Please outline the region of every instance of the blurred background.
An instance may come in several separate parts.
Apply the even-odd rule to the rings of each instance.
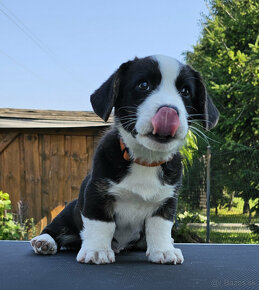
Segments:
[[[141,57],[154,54],[165,54],[190,64],[203,75],[208,92],[221,114],[217,127],[211,132],[204,131],[199,124],[191,124],[186,144],[181,153],[185,156],[183,186],[179,199],[178,211],[172,236],[178,242],[245,243],[259,243],[259,162],[258,153],[259,103],[258,96],[259,64],[258,51],[259,3],[255,0],[238,0],[126,1],[38,1],[26,0],[22,1],[0,0],[0,204],[0,239],[27,239],[39,231],[57,215],[68,202],[77,197],[80,184],[86,172],[90,170],[93,153],[99,138],[111,120],[106,125],[92,113],[89,98],[92,92],[115,71],[121,63],[137,56]]]

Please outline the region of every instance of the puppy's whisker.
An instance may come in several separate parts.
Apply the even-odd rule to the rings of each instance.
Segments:
[[[209,137],[200,130],[197,128],[193,126],[188,126],[192,129],[191,131],[192,131],[195,135],[195,132],[197,133],[198,136],[202,138],[201,136],[203,136],[205,139],[203,139],[209,146],[209,141],[207,140],[212,140],[210,141],[217,143],[221,143]],[[192,130],[193,130],[195,131],[194,133]],[[206,139],[206,141],[204,140]]]
[[[195,77],[187,77],[189,78],[185,78],[185,80],[194,80],[192,79],[196,80],[199,80],[199,78]]]
[[[192,133],[200,138],[207,144],[209,144],[208,141],[209,140],[207,140],[202,136],[193,128],[190,126],[190,129]]]
[[[200,124],[197,122],[190,122],[192,125],[194,123],[195,126],[198,126],[204,130],[204,127]],[[210,131],[210,133],[214,135],[215,136],[216,136],[215,133]],[[209,137],[208,136],[208,138],[209,138]],[[215,140],[214,139],[214,141],[215,141]]]
[[[131,111],[133,114],[135,111],[134,110],[137,108],[137,105],[133,105],[135,106],[124,106],[119,108],[118,111],[119,113],[120,110],[124,110],[130,112],[129,110],[126,109],[132,109],[133,111]]]
[[[133,115],[129,115],[122,117],[120,117],[121,120],[131,118],[137,119],[135,115],[131,114]]]
[[[186,106],[186,108],[190,108],[194,110],[195,111],[197,111],[197,109],[192,106]]]
[[[124,124],[124,127],[127,129],[131,126],[135,124],[134,122],[132,122]]]
[[[137,121],[137,119],[136,118],[129,117],[127,118],[122,119],[122,118],[120,119],[124,122],[133,121]]]
[[[135,121],[129,121],[125,123],[124,124],[125,129],[129,129],[130,126],[135,125]]]
[[[203,114],[190,114],[188,115],[189,117],[192,116],[192,117],[199,116],[206,116]]]
[[[200,138],[202,135],[205,139],[202,140],[205,140],[206,139],[206,143],[208,143],[209,145],[208,139],[211,139],[209,137],[205,135],[202,131],[195,127],[191,126],[189,127],[194,130],[198,135],[199,133]]]
[[[200,124],[198,123],[200,122],[190,122],[190,123],[195,125],[196,126],[200,127],[200,128],[204,129],[204,127]]]
[[[196,124],[199,124],[202,120],[202,122],[211,123],[212,125],[212,122],[208,120],[204,119],[188,119],[188,122]]]

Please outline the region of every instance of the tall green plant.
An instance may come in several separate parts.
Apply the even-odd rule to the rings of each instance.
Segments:
[[[13,214],[11,212],[11,202],[9,196],[9,194],[2,191],[0,191],[0,240],[18,240],[22,239],[27,238],[27,229],[26,225],[21,225],[15,221],[14,220]]]

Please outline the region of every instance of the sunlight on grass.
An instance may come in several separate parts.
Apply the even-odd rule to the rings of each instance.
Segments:
[[[258,238],[255,234],[249,233],[233,232],[229,232],[221,233],[223,232],[212,231],[210,235],[210,242],[213,243],[225,243],[230,244],[228,243],[239,244],[259,244],[259,242]],[[198,235],[204,239],[206,239],[206,229],[201,229],[201,228],[194,231],[198,234]]]
[[[229,212],[228,208],[224,208],[218,209],[218,215],[215,215],[215,209],[211,209],[211,222],[220,223],[248,223],[249,219],[249,214],[243,214],[243,209],[244,201],[240,198],[234,198],[234,205],[235,205]],[[254,213],[252,213],[252,218],[251,222],[254,223],[259,223],[259,215],[256,216],[254,211]],[[259,199],[252,200],[249,201],[250,208],[251,208],[255,205],[258,200]]]
[[[210,235],[210,239],[211,243],[217,243],[250,244],[259,244],[259,236],[251,232],[247,226],[249,222],[249,214],[243,214],[243,209],[244,201],[240,198],[234,198],[234,204],[233,208],[229,212],[228,208],[224,208],[218,209],[218,215],[215,214],[215,209],[211,209],[210,222],[212,223]],[[203,239],[206,240],[206,228],[205,224],[196,225],[189,225],[191,231],[195,233]],[[259,223],[259,214],[255,215],[254,211],[251,216],[251,223]],[[253,201],[250,200],[249,204],[251,209],[257,202],[259,200],[257,199]],[[206,215],[206,209],[198,213]],[[228,224],[234,224],[232,225],[226,225]]]

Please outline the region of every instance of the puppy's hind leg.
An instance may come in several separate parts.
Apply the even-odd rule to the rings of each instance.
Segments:
[[[57,253],[58,246],[54,239],[48,234],[41,234],[41,235],[34,237],[30,242],[33,249],[36,254],[49,255],[53,255]]]
[[[80,238],[79,233],[75,224],[74,223],[74,210],[77,201],[75,200],[65,207],[63,211],[47,226],[43,230],[40,235],[33,238],[30,242],[33,249],[36,254],[49,255],[56,254],[59,249],[63,246],[69,245],[73,246],[73,242],[80,242]]]

